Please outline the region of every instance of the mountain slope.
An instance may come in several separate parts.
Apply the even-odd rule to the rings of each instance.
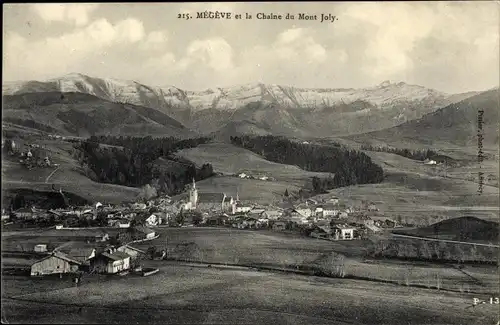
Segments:
[[[499,89],[489,90],[447,106],[434,112],[428,114],[419,119],[415,120],[384,130],[362,134],[363,135],[348,137],[357,141],[370,141],[374,139],[383,141],[406,140],[425,144],[450,143],[456,145],[467,147],[477,147],[478,143],[478,131],[483,134],[483,138],[482,142],[483,146],[498,149],[499,136],[498,131],[499,112],[500,108],[499,97]],[[481,129],[479,129],[478,123],[479,111],[483,111],[482,118]]]
[[[84,136],[108,134],[113,135],[143,135],[188,136],[193,133],[186,129],[182,124],[163,113],[152,108],[128,104],[110,102],[89,94],[74,92],[64,92],[53,91],[49,92],[42,92],[26,93],[15,95],[4,95],[3,100],[3,121],[52,133],[60,133],[70,135]]]
[[[326,136],[350,134],[383,129],[397,125],[407,121],[419,118],[426,114],[472,94],[449,95],[417,85],[385,82],[377,86],[363,89],[309,89],[276,85],[250,84],[225,88],[208,89],[204,91],[186,91],[173,86],[163,87],[150,87],[137,82],[95,78],[79,74],[71,74],[43,82],[36,81],[4,83],[3,88],[3,95],[12,95],[37,92],[74,92],[92,95],[105,100],[118,103],[127,103],[155,109],[179,121],[189,128],[205,134],[211,133],[226,127],[227,123],[245,121],[255,125],[257,129],[263,129],[273,134],[293,136]]]

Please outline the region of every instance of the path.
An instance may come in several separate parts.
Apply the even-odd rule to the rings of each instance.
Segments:
[[[434,238],[422,237],[408,235],[396,234],[392,233],[391,235],[395,237],[399,237],[415,239],[431,241],[444,242],[449,243],[453,243],[471,245],[475,245],[479,246],[492,247],[499,248],[500,246],[498,245],[490,244],[478,243],[470,242],[466,242],[450,240],[438,239]]]
[[[45,181],[45,183],[49,183],[48,182],[50,178],[60,167],[59,165],[51,174],[49,174]]]

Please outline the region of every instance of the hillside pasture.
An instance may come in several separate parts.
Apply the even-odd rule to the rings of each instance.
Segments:
[[[237,192],[242,202],[248,202],[264,204],[279,203],[283,201],[283,196],[286,190],[290,193],[297,192],[301,187],[297,184],[289,183],[285,181],[267,181],[251,179],[243,179],[231,176],[214,176],[196,183],[199,192],[225,193],[228,196],[236,197]]]
[[[296,166],[276,163],[267,160],[261,156],[250,151],[230,144],[220,143],[201,144],[197,148],[183,149],[175,154],[190,160],[199,165],[206,163],[212,164],[215,172],[219,172],[225,174],[234,174],[242,172],[255,176],[266,176],[275,178],[278,181],[286,182],[298,186],[302,186],[305,181],[315,176],[323,178],[324,177],[333,176],[333,174],[306,171]]]

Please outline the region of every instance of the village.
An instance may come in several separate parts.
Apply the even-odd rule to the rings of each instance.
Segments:
[[[226,227],[241,230],[284,232],[295,233],[317,239],[333,241],[350,240],[358,240],[387,228],[393,228],[398,226],[396,221],[383,217],[375,217],[377,208],[373,203],[357,208],[346,206],[337,196],[321,202],[311,198],[296,203],[284,196],[282,204],[268,205],[240,201],[238,193],[233,197],[229,197],[224,193],[199,192],[194,181],[188,192],[174,197],[164,196],[145,201],[115,206],[98,202],[94,205],[44,210],[33,207],[25,207],[12,211],[2,211],[2,225],[19,227],[23,229],[44,229],[45,236],[35,237],[21,243],[11,244],[7,241],[2,250],[3,254],[13,253],[32,254],[40,257],[30,265],[30,276],[37,276],[77,272],[84,273],[127,274],[134,271],[147,276],[156,270],[142,269],[140,263],[141,259],[167,259],[167,249],[147,245],[147,241],[152,241],[160,237],[160,229],[171,227]],[[48,243],[46,238],[58,238]],[[367,217],[367,212],[372,212],[373,217]],[[60,188],[60,196],[65,195]]]

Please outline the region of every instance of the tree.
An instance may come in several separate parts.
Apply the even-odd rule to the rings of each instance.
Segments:
[[[175,220],[179,225],[183,225],[185,221],[185,217],[182,211],[179,213],[178,213],[175,219]]]
[[[284,195],[285,197],[289,197],[289,194],[287,189],[286,188]]]
[[[148,247],[148,248],[146,252],[146,254],[150,259],[154,259],[156,254],[157,250],[156,246],[152,246]]]
[[[201,213],[197,211],[194,211],[192,214],[192,220],[194,225],[198,225],[202,223],[203,219],[203,217]]]

